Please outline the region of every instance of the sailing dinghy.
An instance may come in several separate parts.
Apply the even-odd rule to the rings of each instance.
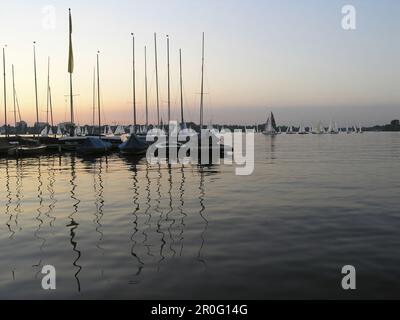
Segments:
[[[274,136],[277,134],[276,126],[276,122],[273,114],[271,111],[270,115],[267,120],[265,127],[265,131],[263,131],[264,136],[265,135]]]

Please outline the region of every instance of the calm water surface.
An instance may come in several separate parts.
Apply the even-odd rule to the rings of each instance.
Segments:
[[[129,159],[116,155],[90,160],[68,155],[18,160],[0,158],[0,298],[115,298],[138,299],[161,298],[170,299],[219,298],[400,298],[400,133],[366,133],[362,135],[285,136],[273,138],[256,135],[255,174],[245,177],[235,176],[234,167],[226,165],[209,167],[187,166],[149,166],[145,160]],[[341,289],[341,267],[349,263],[357,268],[357,291],[347,293]],[[41,268],[49,263],[57,269],[57,290],[49,292],[41,289]]]

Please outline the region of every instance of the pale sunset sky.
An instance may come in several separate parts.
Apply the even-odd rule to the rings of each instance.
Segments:
[[[266,111],[274,111],[278,123],[307,125],[319,120],[334,120],[341,124],[356,121],[365,125],[386,123],[400,116],[400,1],[396,0],[249,0],[151,0],[147,1],[129,0],[106,1],[102,0],[39,0],[2,1],[0,13],[0,46],[6,46],[7,101],[9,122],[13,125],[11,64],[15,65],[16,88],[21,108],[22,118],[31,125],[35,119],[33,57],[32,41],[37,41],[37,57],[40,121],[46,121],[46,101],[47,57],[51,59],[51,82],[55,122],[69,121],[67,60],[68,56],[68,7],[72,10],[74,55],[75,59],[74,82],[76,122],[82,125],[92,123],[92,85],[97,50],[100,50],[100,71],[103,121],[112,124],[132,124],[132,45],[130,33],[134,32],[136,39],[137,101],[139,122],[144,122],[144,45],[148,46],[148,69],[150,122],[156,121],[154,49],[153,33],[157,31],[161,111],[163,119],[167,120],[167,90],[166,35],[170,35],[172,118],[179,117],[179,48],[183,49],[183,71],[186,121],[198,122],[201,66],[201,33],[205,32],[206,45],[205,86],[205,122],[251,124],[265,122]],[[347,31],[342,28],[342,6],[352,4],[356,8],[357,30]],[[0,124],[4,124],[3,105],[3,87],[1,87]]]

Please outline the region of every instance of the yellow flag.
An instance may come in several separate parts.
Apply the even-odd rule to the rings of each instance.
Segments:
[[[73,73],[74,65],[73,51],[72,44],[72,22],[71,11],[69,8],[69,50],[68,67],[68,71],[69,73]]]

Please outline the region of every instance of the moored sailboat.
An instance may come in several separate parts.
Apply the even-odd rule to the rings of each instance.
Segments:
[[[46,146],[40,142],[40,135],[35,139],[22,139],[18,141],[18,144],[14,151],[13,155],[18,156],[31,156],[43,154],[46,149]],[[38,134],[39,124],[39,114],[38,99],[37,84],[36,61],[36,42],[33,42],[33,46],[34,68],[34,80],[35,88],[36,116],[36,120],[34,137]],[[45,129],[47,130],[47,126]]]
[[[148,122],[148,103],[147,76],[147,50],[145,46],[145,90],[146,112],[146,130],[142,132],[138,132],[137,128],[136,107],[136,90],[135,67],[135,38],[133,33],[131,33],[132,37],[132,78],[133,108],[133,112],[134,124],[130,126],[130,134],[127,140],[120,144],[119,144],[118,148],[121,153],[127,155],[137,155],[144,154],[148,147],[148,143],[146,142],[146,138]],[[116,131],[119,133],[118,127]]]
[[[97,86],[98,92],[97,96],[98,100],[98,115],[99,137],[86,137],[83,143],[76,147],[76,151],[83,155],[87,155],[102,154],[106,153],[112,149],[112,142],[102,140],[100,135],[101,131],[101,115],[100,94],[100,90],[99,67],[99,50],[96,57],[97,65]]]

